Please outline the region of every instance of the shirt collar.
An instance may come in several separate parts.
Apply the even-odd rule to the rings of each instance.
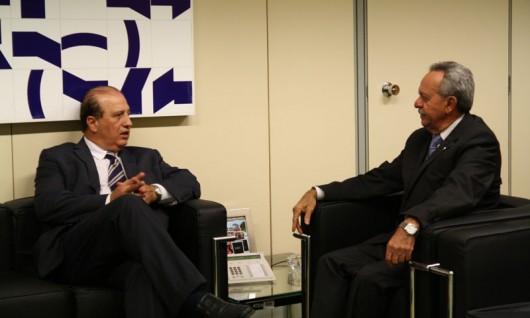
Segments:
[[[459,123],[460,123],[464,116],[464,114],[462,114],[459,118],[454,121],[451,125],[442,132],[441,131],[440,135],[444,141]]]
[[[85,142],[87,145],[93,157],[99,160],[100,160],[104,159],[106,154],[107,154],[107,151],[100,147],[96,144],[89,140],[85,137],[83,137]]]

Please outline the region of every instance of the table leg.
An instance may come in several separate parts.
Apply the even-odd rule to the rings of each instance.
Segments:
[[[310,273],[310,235],[295,233],[293,233],[293,236],[301,240],[302,266],[302,275],[301,279],[302,295],[302,318],[309,318],[310,312],[310,291],[311,289],[309,277]]]

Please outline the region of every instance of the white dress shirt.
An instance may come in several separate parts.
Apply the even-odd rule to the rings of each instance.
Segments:
[[[95,163],[97,170],[99,178],[100,186],[100,194],[108,194],[106,201],[107,205],[110,201],[110,193],[112,192],[108,184],[108,172],[110,164],[110,160],[105,158],[107,151],[103,149],[96,144],[84,137],[84,139],[91,153]],[[161,197],[160,204],[176,204],[177,202],[175,198],[161,185],[156,183],[152,185],[158,186],[161,191]],[[117,157],[122,165],[121,158]],[[127,174],[125,178],[128,178]]]

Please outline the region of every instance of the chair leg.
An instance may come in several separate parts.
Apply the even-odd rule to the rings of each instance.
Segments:
[[[410,268],[410,317],[415,318],[415,270],[419,270],[435,274],[440,276],[447,277],[448,281],[448,317],[453,318],[453,300],[454,296],[453,285],[453,271],[441,268],[439,263],[431,264],[428,265],[412,261],[409,262]]]
[[[228,275],[227,268],[226,249],[227,243],[236,239],[236,236],[223,236],[221,237],[214,237],[213,240],[214,247],[212,250],[213,256],[212,254],[214,273],[214,295],[224,300],[228,300]]]
[[[301,280],[302,284],[302,318],[309,318],[310,314],[310,282],[309,278],[310,272],[310,243],[311,239],[310,235],[303,234],[293,233],[293,236],[301,240],[302,266],[302,276]]]

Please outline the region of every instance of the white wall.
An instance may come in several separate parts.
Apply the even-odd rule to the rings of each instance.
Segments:
[[[530,154],[530,127],[529,123],[530,117],[530,76],[530,64],[528,58],[530,54],[530,2],[526,0],[513,0],[513,18],[512,31],[513,29],[512,46],[513,65],[512,72],[512,108],[511,137],[512,141],[511,154],[511,176],[512,182],[511,187],[513,195],[530,198],[530,166],[529,162]]]
[[[268,0],[269,32],[270,140],[272,243],[274,254],[298,250],[300,243],[290,235],[292,208],[305,191],[312,186],[342,179],[355,173],[355,129],[353,47],[353,3],[348,0],[334,0],[332,4],[319,0]]]

